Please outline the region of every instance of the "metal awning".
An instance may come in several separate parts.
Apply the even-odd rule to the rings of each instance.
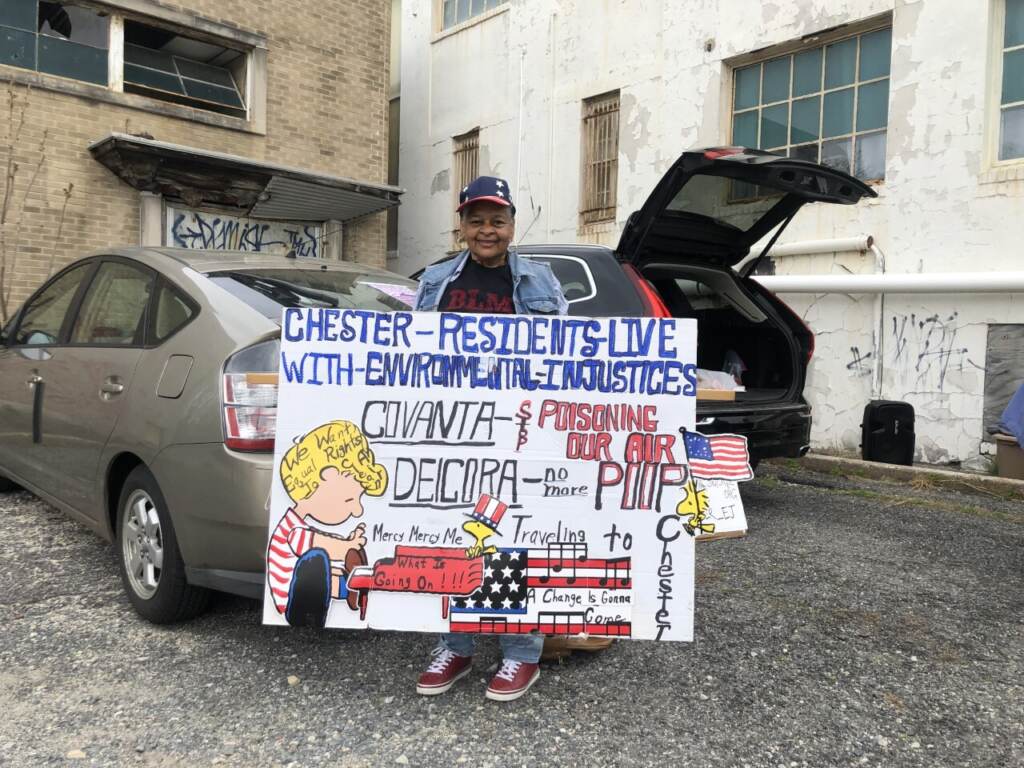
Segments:
[[[299,221],[349,220],[399,205],[402,189],[388,185],[354,180],[156,140],[142,136],[114,133],[88,146],[95,159],[133,188],[184,201],[190,207],[208,206],[239,209],[239,214],[260,218]]]

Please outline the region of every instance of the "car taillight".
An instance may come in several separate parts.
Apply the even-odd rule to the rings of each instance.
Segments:
[[[623,268],[625,273],[637,290],[644,305],[644,315],[651,317],[670,318],[672,315],[655,289],[632,265],[626,264]]]
[[[266,452],[274,450],[278,393],[278,376],[276,372],[280,346],[278,339],[257,344],[242,350],[227,360],[223,377],[223,402],[225,446],[234,450],[249,452]]]

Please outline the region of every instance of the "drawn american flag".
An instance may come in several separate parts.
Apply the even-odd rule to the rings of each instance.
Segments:
[[[527,592],[526,575],[528,559],[528,550],[503,549],[494,555],[484,556],[484,578],[481,587],[468,597],[453,597],[451,610],[453,614],[468,613],[505,614],[525,614],[527,610]]]
[[[691,473],[695,477],[703,479],[721,479],[738,481],[753,479],[753,473],[749,463],[746,437],[728,434],[721,435],[705,436],[699,433],[686,431],[684,435],[684,441]]]

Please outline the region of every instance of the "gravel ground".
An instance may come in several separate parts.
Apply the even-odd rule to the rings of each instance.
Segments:
[[[418,698],[412,684],[433,641],[424,635],[283,630],[261,627],[256,603],[223,597],[205,617],[186,625],[159,629],[136,618],[122,594],[111,548],[27,493],[0,495],[0,709],[0,764],[170,766],[566,765],[781,766],[1024,766],[1024,505],[986,494],[970,495],[878,481],[849,480],[775,464],[744,489],[751,533],[744,539],[704,543],[698,548],[696,638],[693,644],[620,642],[607,652],[547,666],[531,694],[514,704],[494,704],[483,699],[484,679],[496,660],[493,642],[478,657],[478,672],[445,697]]]

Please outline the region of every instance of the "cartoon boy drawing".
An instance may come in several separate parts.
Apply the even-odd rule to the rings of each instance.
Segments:
[[[274,530],[269,543],[267,558],[267,578],[275,606],[291,625],[325,626],[331,599],[346,600],[352,611],[357,609],[356,595],[347,590],[347,577],[353,567],[368,562],[363,548],[366,544],[365,525],[361,523],[345,536],[323,530],[322,526],[336,526],[363,515],[362,494],[380,497],[387,488],[388,478],[385,467],[378,464],[366,438],[354,423],[347,421],[332,421],[316,428],[295,441],[283,457],[280,468],[281,481],[293,503]]]

